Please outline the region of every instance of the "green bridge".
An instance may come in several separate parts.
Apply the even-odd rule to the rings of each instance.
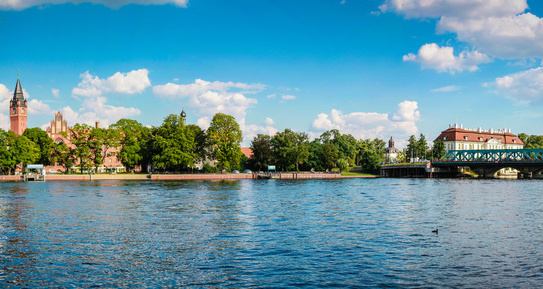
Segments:
[[[522,177],[526,177],[531,178],[533,174],[543,171],[543,149],[508,149],[504,150],[454,150],[448,151],[446,155],[439,161],[432,162],[432,167],[440,168],[465,167],[482,172],[485,176],[489,177],[498,171],[503,168],[513,168],[519,171]]]

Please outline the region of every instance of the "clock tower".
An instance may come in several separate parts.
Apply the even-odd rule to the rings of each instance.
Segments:
[[[18,77],[16,86],[12,100],[10,102],[10,115],[11,131],[18,135],[22,135],[25,130],[26,130],[27,126],[27,119],[28,113],[27,102],[24,97],[20,82],[19,77]]]

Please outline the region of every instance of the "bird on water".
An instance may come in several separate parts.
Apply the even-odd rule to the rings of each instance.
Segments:
[[[436,229],[431,232],[437,234],[438,234],[438,229]]]

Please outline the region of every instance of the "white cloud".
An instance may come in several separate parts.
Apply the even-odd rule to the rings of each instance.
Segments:
[[[512,99],[522,103],[530,103],[543,104],[543,66],[525,71],[505,76],[496,79],[495,82],[497,88],[500,93]]]
[[[317,131],[311,132],[311,136],[318,136],[318,133],[328,130],[337,129],[343,133],[351,134],[355,137],[360,139],[375,138],[387,139],[392,135],[397,139],[401,139],[417,133],[418,129],[416,123],[420,118],[417,101],[405,101],[398,104],[397,111],[390,116],[389,113],[363,112],[355,112],[348,114],[344,114],[341,110],[332,109],[330,114],[320,113],[311,125]]]
[[[228,82],[208,82],[197,78],[194,83],[181,85],[170,83],[163,85],[153,86],[153,92],[157,95],[163,97],[169,97],[188,98],[188,105],[196,110],[199,115],[203,117],[210,117],[219,112],[232,115],[238,120],[244,118],[246,114],[246,110],[258,101],[254,98],[245,97],[245,94],[251,94],[260,92],[267,86],[260,84],[252,84]]]
[[[101,4],[113,8],[118,8],[125,5],[131,4],[152,5],[156,5],[173,4],[179,7],[186,7],[188,0],[9,0],[5,1],[0,1],[0,10],[22,10],[31,7],[36,6],[40,6],[50,4],[58,4],[71,3],[75,4],[86,3]]]
[[[282,94],[281,99],[286,100],[293,100],[297,98],[296,96],[292,95],[283,95]]]
[[[11,91],[5,86],[6,85],[0,84],[0,101],[6,100],[7,99],[11,99],[12,97],[13,92],[9,92]]]
[[[392,11],[405,16],[407,18],[438,18],[437,31],[441,33],[448,32],[456,33],[459,40],[467,42],[486,54],[502,58],[510,59],[535,57],[539,58],[543,57],[543,20],[535,15],[525,12],[528,7],[526,0],[387,0],[385,4],[380,7],[382,11]]]
[[[52,93],[55,98],[59,98],[59,89],[53,88],[52,91]]]
[[[274,124],[274,120],[272,118],[268,117],[267,117],[265,121],[265,124],[269,126],[272,126]]]
[[[500,17],[517,14],[522,12],[528,8],[526,0],[386,0],[385,4],[380,7],[382,12],[392,11],[404,15],[408,18],[438,18],[443,16],[463,18],[484,17]]]
[[[273,120],[271,118],[267,118],[265,123],[261,125],[246,124],[244,118],[239,121],[240,128],[243,134],[243,141],[242,146],[249,146],[251,142],[257,134],[263,134],[272,136],[276,134],[278,130],[270,124],[268,124],[270,119],[273,124]]]
[[[448,85],[450,86],[439,87],[441,88],[432,89],[431,92],[435,93],[440,92],[452,92],[460,90],[461,88],[460,86],[452,85]]]
[[[148,69],[140,69],[125,73],[118,72],[106,79],[101,79],[97,76],[94,76],[87,71],[79,76],[83,80],[72,90],[72,94],[77,96],[92,97],[100,96],[109,92],[125,94],[135,94],[143,92],[148,87],[151,85],[148,75]]]
[[[54,113],[51,109],[48,104],[44,103],[41,101],[35,99],[31,99],[33,100],[28,101],[28,113],[29,115],[46,114],[50,114]]]
[[[82,106],[79,111],[75,111],[69,106],[64,107],[61,111],[71,127],[76,123],[83,123],[94,126],[95,122],[99,121],[102,127],[106,127],[122,118],[127,118],[139,115],[141,112],[139,109],[130,107],[118,107],[106,104],[108,100],[104,97],[98,97],[94,98],[87,98],[83,101]]]
[[[472,72],[478,70],[478,64],[487,63],[491,61],[489,57],[477,51],[470,52],[466,51],[461,52],[458,56],[454,56],[454,51],[452,47],[441,47],[434,43],[426,44],[421,47],[416,55],[412,53],[403,56],[403,61],[412,61],[420,63],[423,69],[433,69],[442,72],[448,72],[453,74],[456,72],[461,72],[465,70]]]

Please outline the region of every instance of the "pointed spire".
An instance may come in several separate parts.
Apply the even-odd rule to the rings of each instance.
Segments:
[[[19,78],[19,75],[18,77],[16,87],[14,91],[13,100],[14,101],[24,101],[25,99],[24,100],[23,90],[22,90]]]

